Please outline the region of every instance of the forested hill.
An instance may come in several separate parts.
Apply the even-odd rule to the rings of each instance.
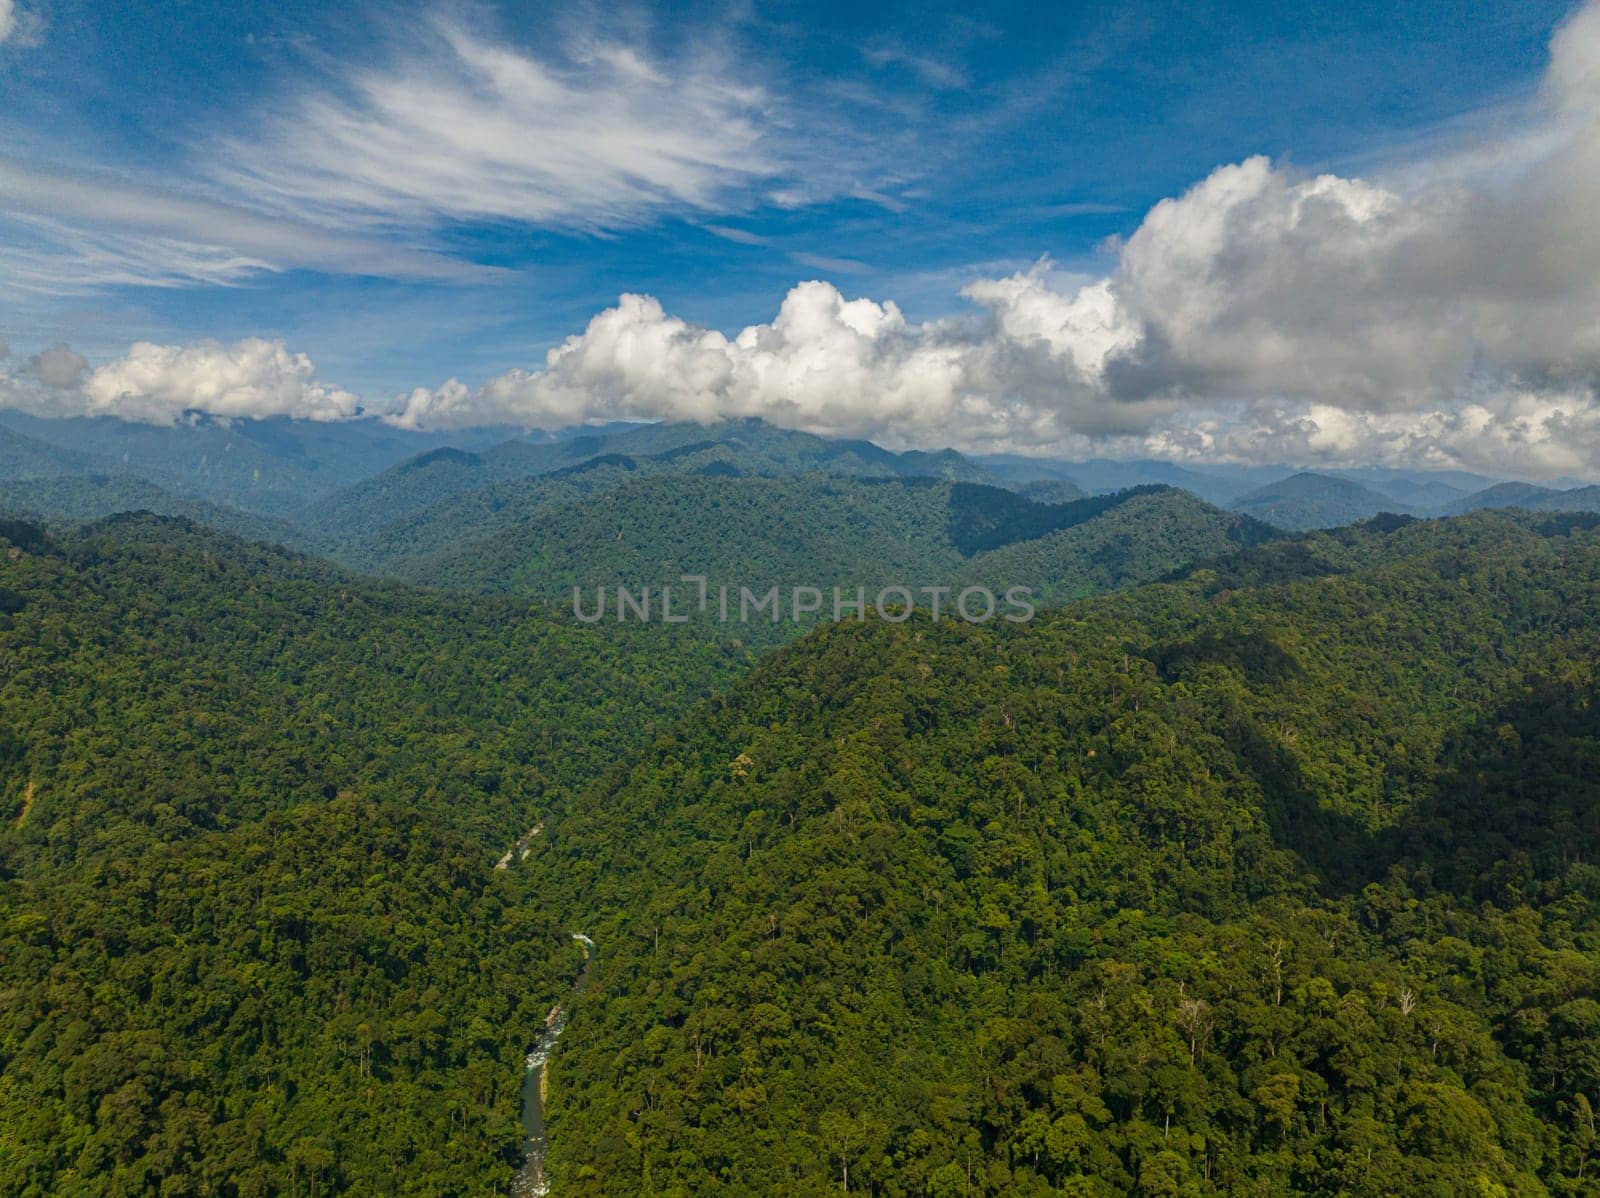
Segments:
[[[531,594],[569,603],[573,587],[674,583],[682,573],[705,575],[716,585],[843,587],[981,585],[1000,593],[1010,586],[1031,587],[1044,602],[1153,580],[1196,559],[1282,535],[1248,517],[1227,513],[1173,488],[1150,487],[1059,503],[1039,503],[1002,488],[927,479],[866,480],[810,475],[794,478],[626,477],[626,468],[604,464],[578,475],[523,484],[523,494],[475,520],[449,520],[449,525],[487,530],[475,539],[460,537],[448,551],[403,563],[402,575],[414,581],[463,589]]]
[[[997,482],[987,469],[952,451],[895,453],[865,441],[828,439],[751,419],[700,424],[676,422],[627,425],[584,432],[575,430],[548,442],[514,440],[474,453],[449,448],[420,455],[309,504],[298,516],[298,523],[311,534],[382,559],[386,544],[416,538],[423,526],[440,524],[440,518],[426,519],[426,512],[449,513],[448,521],[479,508],[484,493],[526,480],[592,470],[597,465],[614,464],[645,474],[781,477],[820,473],[843,477],[905,478],[922,477],[971,482]],[[1023,479],[1044,477],[1042,473],[1021,471]],[[414,556],[418,549],[409,545],[403,551]],[[604,477],[587,479],[590,488]]]
[[[119,516],[60,540],[18,523],[0,521],[0,1194],[502,1194],[519,1157],[518,1096],[523,1052],[579,963],[566,931],[517,871],[494,871],[492,862],[568,788],[603,771],[645,740],[653,726],[747,664],[743,654],[654,625],[589,635],[511,600],[460,601],[352,580],[315,561],[236,541],[179,520]]]
[[[567,809],[528,859],[536,886],[604,945],[597,982],[575,1011],[552,1074],[552,1165],[560,1193],[811,1194],[841,1189],[882,1195],[1592,1194],[1600,1088],[1600,871],[1600,535],[1593,518],[1478,514],[1447,522],[1384,521],[1311,543],[1302,553],[1271,544],[1165,583],[1044,613],[1031,625],[842,624],[817,630]]]

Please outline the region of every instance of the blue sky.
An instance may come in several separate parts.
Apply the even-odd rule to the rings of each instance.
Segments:
[[[108,4],[11,0],[0,70],[0,331],[16,361],[63,342],[96,367],[126,353],[131,342],[278,341],[372,408],[453,377],[474,389],[515,368],[537,371],[546,351],[631,292],[655,297],[666,317],[728,333],[773,319],[797,282],[824,279],[847,298],[892,302],[912,327],[973,311],[962,287],[1031,269],[1054,296],[1127,268],[1120,255],[1153,206],[1259,154],[1282,179],[1377,179],[1407,198],[1476,147],[1492,146],[1486,179],[1515,170],[1553,120],[1544,109],[1553,34],[1571,3],[967,5],[596,5]],[[1056,440],[1135,435],[1170,413],[1141,391],[1102,423],[1079,414],[1046,422]],[[1203,423],[1203,403],[1327,400],[1231,367],[1227,387],[1207,395],[1184,383],[1184,412]],[[1160,329],[1144,311],[1139,367],[1147,376]],[[988,440],[1022,447],[1028,438],[1010,426]],[[1484,380],[1466,371],[1454,383],[1457,398]],[[1551,363],[1515,364],[1518,385]],[[892,411],[864,427],[893,432]]]

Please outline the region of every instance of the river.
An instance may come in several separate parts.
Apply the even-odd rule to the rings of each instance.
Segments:
[[[583,933],[572,933],[572,939],[582,945],[585,955],[584,966],[567,1000],[554,1006],[547,1016],[544,1030],[525,1058],[525,1071],[522,1092],[522,1115],[524,1164],[515,1176],[510,1192],[513,1198],[543,1198],[551,1192],[544,1170],[548,1144],[544,1117],[548,1064],[566,1024],[570,1004],[588,985],[597,954],[593,940]]]

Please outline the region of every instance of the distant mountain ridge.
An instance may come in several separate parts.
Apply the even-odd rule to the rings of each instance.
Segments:
[[[109,418],[52,419],[0,412],[0,509],[61,524],[138,507],[197,519],[246,536],[258,535],[307,552],[328,553],[359,569],[391,570],[484,538],[506,522],[646,476],[717,478],[925,478],[1005,488],[1047,506],[1149,486],[1177,487],[1213,504],[1291,532],[1339,526],[1387,512],[1424,517],[1448,516],[1485,507],[1521,506],[1540,511],[1592,510],[1600,500],[1593,486],[1564,489],[1497,480],[1466,472],[1368,468],[1297,472],[1288,467],[1100,459],[1077,461],[1012,454],[966,455],[949,449],[893,451],[860,439],[836,439],[780,428],[756,418],[711,423],[617,423],[541,434],[494,428],[420,434],[368,419],[336,424],[283,420],[229,422],[205,417],[174,427],[133,424]]]

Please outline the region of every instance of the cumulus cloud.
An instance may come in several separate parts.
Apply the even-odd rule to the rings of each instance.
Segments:
[[[4,43],[12,36],[17,24],[15,7],[13,0],[0,0],[0,43]]]
[[[1099,449],[1294,462],[1388,461],[1507,470],[1533,476],[1600,472],[1600,176],[1600,0],[1591,0],[1557,30],[1539,102],[1513,137],[1452,148],[1447,156],[1369,178],[1304,174],[1260,156],[1220,168],[1185,193],[1156,205],[1116,252],[1106,277],[1061,286],[1047,267],[969,284],[972,312],[959,319],[911,325],[892,302],[845,298],[824,282],[797,285],[770,324],[752,325],[732,337],[676,319],[647,297],[627,296],[549,354],[542,370],[510,372],[473,391],[458,382],[407,396],[394,418],[404,424],[467,423],[482,418],[544,424],[626,416],[705,419],[752,414],[815,431],[872,435],[901,444],[935,438],[971,448]]]
[[[51,417],[106,416],[153,424],[173,424],[198,413],[224,418],[249,419],[284,417],[322,421],[350,419],[362,414],[359,397],[315,378],[315,366],[307,354],[291,352],[282,341],[249,338],[230,345],[208,340],[183,347],[136,342],[124,357],[90,370],[84,358],[63,344],[29,358],[24,375],[0,375],[0,405]]]
[[[1421,410],[1467,395],[1486,381],[1517,389],[1589,390],[1600,369],[1600,231],[1592,217],[1600,197],[1600,4],[1581,9],[1557,32],[1545,84],[1540,125],[1504,147],[1471,146],[1437,172],[1411,166],[1403,176],[1425,182],[1412,188],[1332,175],[1305,177],[1260,157],[1219,169],[1184,195],[1158,204],[1124,245],[1109,283],[1122,319],[1140,330],[1139,338],[1108,361],[1107,384],[1112,394],[1247,399],[1299,398],[1327,409],[1373,412]]]
[[[1107,330],[1100,293],[1064,299],[1065,313],[1049,320],[1039,312],[1038,295],[1047,288],[1043,266],[1034,272],[970,289],[982,311],[972,319],[912,324],[893,302],[845,298],[832,284],[813,280],[792,288],[772,322],[749,326],[732,337],[670,315],[651,297],[628,294],[547,355],[542,371],[513,370],[472,391],[458,381],[407,396],[390,419],[405,426],[425,426],[501,422],[548,426],[617,418],[713,420],[751,415],[829,435],[870,435],[891,444],[926,443],[1057,446],[1076,433],[1125,433],[1145,428],[1151,416],[1173,405],[1163,400],[1105,405],[1094,379],[1095,346],[1119,334]],[[1073,342],[1070,331],[1084,331],[1087,344]]]
[[[30,358],[28,362],[28,371],[47,387],[56,390],[70,389],[78,385],[88,365],[87,360],[64,344],[59,344]]]
[[[316,380],[314,364],[305,353],[291,353],[282,341],[248,338],[229,346],[213,340],[179,348],[138,341],[125,357],[94,370],[82,386],[90,414],[109,414],[156,423],[169,423],[194,410],[223,417],[256,418],[282,416],[320,421],[348,419],[360,414],[360,400],[351,393]]]
[[[253,135],[223,139],[214,150],[222,182],[271,206],[345,225],[424,225],[439,219],[505,219],[588,229],[631,226],[667,208],[711,209],[736,189],[780,169],[766,131],[766,96],[715,62],[654,63],[632,47],[590,39],[555,47],[544,58],[484,37],[445,17],[408,29],[405,44],[390,60],[284,95]]]
[[[1289,463],[1311,466],[1376,465],[1467,470],[1520,477],[1600,476],[1600,406],[1591,392],[1552,392],[1503,387],[1451,406],[1403,412],[1369,412],[1317,403],[1265,401],[1227,412],[1185,413],[1181,419],[1154,431],[1130,449],[1159,457],[1210,462]]]

